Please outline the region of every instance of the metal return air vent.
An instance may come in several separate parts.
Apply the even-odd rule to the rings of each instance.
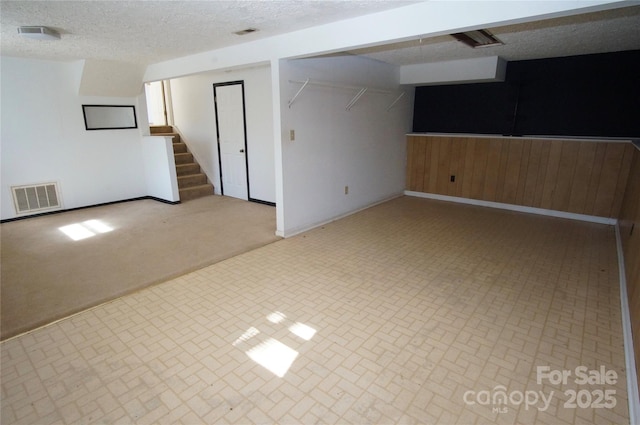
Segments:
[[[20,214],[60,208],[61,206],[58,194],[58,189],[56,183],[44,183],[42,184],[26,186],[13,186],[12,190],[16,212]]]
[[[21,36],[30,38],[38,40],[56,40],[60,39],[60,34],[54,29],[42,26],[22,26],[18,28],[18,32]]]

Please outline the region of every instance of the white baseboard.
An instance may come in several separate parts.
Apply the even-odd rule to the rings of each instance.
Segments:
[[[628,300],[624,256],[619,225],[616,223],[615,228],[619,271],[620,293],[622,316],[622,322],[624,342],[625,359],[629,411],[630,425],[640,425],[640,400],[634,351],[633,338]]]
[[[405,195],[430,199],[452,202],[474,205],[507,210],[549,216],[591,222],[600,224],[613,225],[617,225],[617,219],[611,218],[588,215],[572,213],[554,210],[523,206],[466,198],[456,197],[422,192],[410,191],[404,191]]]
[[[288,238],[324,225],[338,220],[357,213],[372,207],[389,201],[396,198],[403,196],[403,193],[397,193],[393,195],[367,205],[363,207],[357,209],[334,217],[323,221],[283,231],[276,231],[276,235],[284,238]]]

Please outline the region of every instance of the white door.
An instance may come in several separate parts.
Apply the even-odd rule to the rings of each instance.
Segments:
[[[248,200],[247,162],[246,157],[245,123],[243,91],[243,84],[240,82],[235,84],[214,86],[216,117],[218,132],[218,140],[220,159],[221,179],[222,185],[221,190],[223,195]]]

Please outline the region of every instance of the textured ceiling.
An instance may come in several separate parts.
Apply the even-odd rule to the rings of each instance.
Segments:
[[[87,0],[83,1],[12,1],[0,0],[0,52],[4,55],[59,60],[91,59],[130,62],[145,65],[262,38],[411,4],[417,1],[385,0],[324,0],[162,1]],[[640,49],[640,7],[637,2],[629,2],[629,7],[568,17],[501,27],[490,28],[506,45],[474,50],[447,36],[429,38],[348,52],[399,65],[422,63],[487,56],[500,56],[508,60],[519,60],[636,49]],[[56,28],[62,35],[61,41],[37,41],[18,37],[17,27],[22,25],[42,25]],[[258,32],[240,37],[232,33],[250,27],[258,28]]]
[[[190,1],[102,1],[96,0],[74,1],[0,1],[1,51],[3,55],[59,60],[92,59],[142,63],[153,63],[323,24],[403,6],[417,1],[387,0],[362,0],[322,1],[298,0]],[[19,37],[16,28],[23,25],[42,25],[57,29],[62,35],[62,41],[36,41]],[[233,33],[250,27],[257,28],[258,32],[242,36]]]
[[[500,46],[473,49],[449,36],[440,36],[351,51],[350,54],[363,55],[378,60],[399,65],[404,65],[473,58],[487,56],[499,56],[509,61],[545,58],[640,49],[640,5],[572,16],[493,28],[489,30],[505,44]]]

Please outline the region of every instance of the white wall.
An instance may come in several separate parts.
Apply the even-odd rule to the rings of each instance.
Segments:
[[[270,71],[268,65],[229,72],[207,73],[171,80],[170,85],[175,126],[184,137],[189,149],[214,185],[215,193],[220,194],[219,163],[218,159],[213,95],[213,84],[234,81],[244,80],[246,121],[247,125],[247,153],[249,164],[250,198],[275,203],[275,183],[272,101]]]
[[[406,141],[405,134],[411,129],[413,89],[406,88],[407,95],[390,110],[386,110],[400,92],[398,68],[375,61],[353,56],[280,61],[280,76],[282,139],[283,223],[277,232],[286,237],[402,193],[405,182]],[[301,86],[288,81],[307,79],[373,88],[386,88],[396,92],[392,94],[366,93],[350,111],[344,110],[358,90],[308,86],[289,108],[287,104]],[[295,130],[295,141],[290,141],[290,130]],[[349,193],[345,196],[345,186],[349,186]]]
[[[180,200],[175,164],[174,154],[172,145],[173,141],[173,137],[156,136],[145,136],[142,141],[144,164],[145,173],[146,177],[147,193],[150,196],[171,202],[179,202]]]
[[[1,219],[16,217],[10,186],[58,181],[63,208],[67,209],[138,197],[146,195],[146,188],[139,129],[98,131],[85,131],[81,104],[132,104],[137,106],[138,98],[87,97],[78,95],[83,65],[82,61],[69,63],[2,57],[1,68],[1,121],[2,125],[0,142],[1,158]],[[138,123],[145,121],[138,116]]]

